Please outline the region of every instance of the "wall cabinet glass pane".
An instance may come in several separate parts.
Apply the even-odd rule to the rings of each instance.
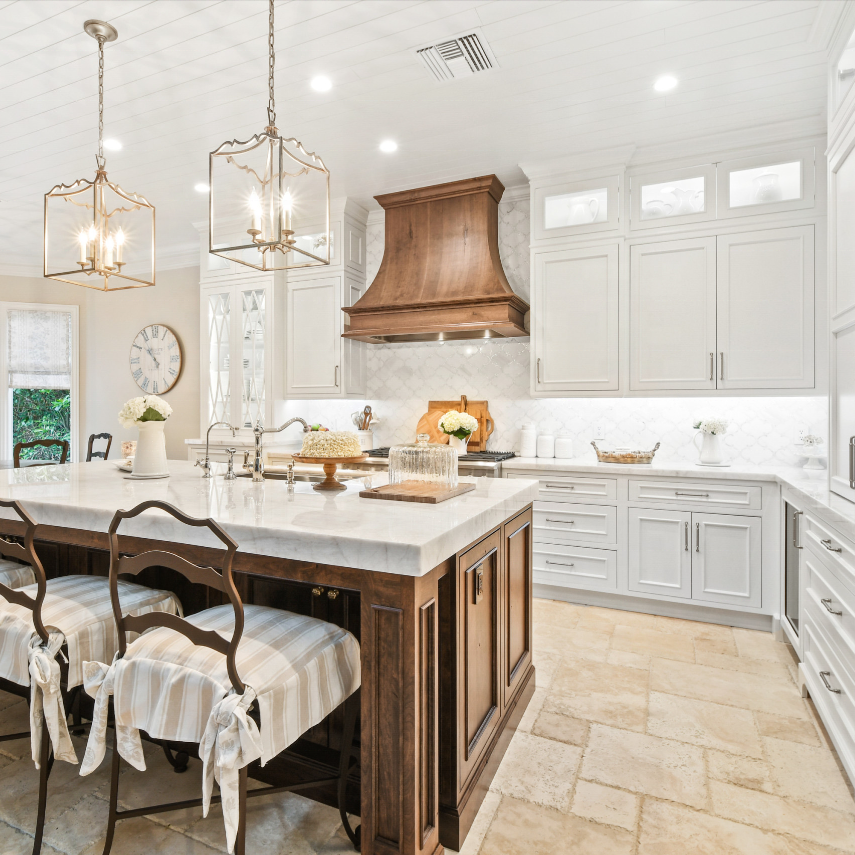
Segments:
[[[703,175],[695,177],[641,186],[641,202],[640,219],[646,220],[689,215],[706,212],[705,179]]]
[[[564,228],[570,226],[583,226],[608,221],[608,192],[607,187],[581,192],[546,196],[544,200],[544,229]]]
[[[791,162],[740,170],[731,171],[729,177],[729,207],[734,208],[802,199],[801,160]]]
[[[266,289],[261,288],[241,291],[242,303],[243,360],[242,369],[242,427],[252,428],[259,419],[264,423],[265,389],[264,379],[265,351]]]
[[[230,420],[230,331],[231,319],[230,292],[208,294],[209,385],[208,394],[208,405],[209,423]]]
[[[590,233],[615,230],[619,227],[621,202],[620,195],[620,177],[615,175],[570,182],[550,179],[540,179],[531,185],[532,240],[537,241],[557,239]]]
[[[655,173],[639,173],[631,175],[629,196],[630,224],[632,230],[647,230],[712,220],[716,217],[715,180],[716,168],[713,163]]]

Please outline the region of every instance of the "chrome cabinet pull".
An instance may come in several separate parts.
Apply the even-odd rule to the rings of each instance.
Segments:
[[[556,561],[546,560],[546,564],[560,566],[574,567],[575,565],[574,563],[558,562]]]
[[[725,379],[724,374],[724,353],[720,351],[719,357],[720,355],[720,378],[722,381]]]
[[[689,522],[685,522],[684,539],[684,550],[689,552]]]
[[[804,548],[799,544],[800,538],[799,524],[798,517],[804,512],[798,511],[794,511],[792,519],[793,523],[793,534],[792,538],[793,546],[798,549]],[[797,539],[797,534],[799,535]]]
[[[572,520],[566,521],[568,520],[563,520],[546,518],[546,522],[555,523],[566,524],[570,525],[576,522]]]
[[[551,484],[547,483],[544,487],[551,489],[561,489],[572,490],[576,488],[572,485],[556,484]]]
[[[536,363],[536,377],[537,383],[541,382],[540,370],[541,360],[540,358],[537,358]]]
[[[819,675],[821,678],[826,688],[831,692],[837,694],[842,694],[841,689],[832,687],[828,679],[827,678],[832,675],[830,671],[819,671]]]
[[[820,601],[821,603],[826,609],[830,614],[840,616],[843,614],[842,610],[836,610],[832,608],[832,598],[822,598]]]
[[[714,352],[710,352],[710,373],[709,380],[713,382],[715,378],[714,375]]]
[[[832,542],[830,539],[821,539],[821,544],[829,551],[837,553],[841,553],[843,548],[831,546]]]
[[[694,493],[688,492],[674,491],[676,496],[694,497],[705,498],[709,498],[709,493]]]
[[[335,366],[334,379],[334,384],[337,388],[339,385],[339,366],[337,365]]]
[[[698,554],[700,550],[700,524],[696,522],[696,548],[695,550]]]
[[[849,483],[850,489],[855,489],[855,435],[849,438]]]

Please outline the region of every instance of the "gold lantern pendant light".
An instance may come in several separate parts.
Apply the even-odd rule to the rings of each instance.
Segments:
[[[99,72],[98,153],[96,157],[97,169],[94,181],[79,179],[70,185],[58,184],[45,195],[44,222],[44,277],[105,291],[151,286],[155,285],[155,209],[143,196],[127,192],[107,178],[103,144],[104,43],[116,40],[118,33],[110,23],[89,19],[84,25],[84,31],[98,42]]]
[[[329,172],[320,157],[305,150],[300,142],[293,138],[283,138],[276,127],[274,88],[274,2],[269,0],[269,89],[268,122],[263,132],[245,141],[234,140],[222,144],[209,156],[209,252],[261,271],[271,271],[330,264],[331,247],[329,224]]]

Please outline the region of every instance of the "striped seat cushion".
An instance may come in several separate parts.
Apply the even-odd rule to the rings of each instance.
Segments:
[[[95,660],[110,663],[118,648],[118,637],[110,599],[109,580],[105,577],[71,575],[48,580],[46,596],[42,608],[42,619],[45,626],[58,628],[65,635],[68,651],[68,688],[81,685],[83,681],[83,661]],[[0,677],[24,686],[29,685],[28,660],[28,644],[34,633],[31,610],[10,603],[0,596]],[[119,580],[118,585],[120,603],[124,613],[140,614],[152,611],[178,612],[181,606],[174,594]],[[19,589],[34,599],[37,593],[37,585],[33,584]]]
[[[0,584],[4,585],[10,588],[15,589],[36,583],[35,576],[31,566],[6,560],[0,560]]]
[[[236,656],[239,677],[256,692],[261,719],[262,762],[267,762],[311,727],[321,721],[359,687],[361,678],[359,644],[351,633],[335,625],[314,618],[263,606],[245,605],[245,627]],[[122,725],[143,730],[155,738],[200,742],[212,708],[231,691],[225,656],[206,647],[196,646],[183,635],[167,628],[156,628],[142,635],[128,647],[125,657],[116,662],[114,700],[116,718]],[[216,630],[229,639],[235,622],[232,605],[223,605],[192,615],[187,621],[206,630]]]

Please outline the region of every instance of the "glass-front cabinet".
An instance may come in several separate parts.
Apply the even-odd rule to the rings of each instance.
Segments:
[[[202,316],[203,322],[202,365],[207,367],[207,378],[203,367],[202,386],[202,428],[204,433],[210,423],[224,421],[248,433],[257,421],[267,424],[271,415],[271,350],[274,290],[274,276],[248,277],[244,280],[207,284],[202,287]]]
[[[716,215],[715,180],[715,164],[710,164],[697,167],[666,172],[633,175],[630,179],[630,223],[633,230],[696,222],[714,219]]]
[[[533,239],[542,240],[617,229],[619,224],[620,204],[620,180],[618,175],[596,179],[567,183],[551,183],[546,186],[532,186],[534,214]]]
[[[804,150],[766,154],[762,156],[723,162],[718,164],[718,217],[734,217],[815,207],[815,154],[813,148]]]

